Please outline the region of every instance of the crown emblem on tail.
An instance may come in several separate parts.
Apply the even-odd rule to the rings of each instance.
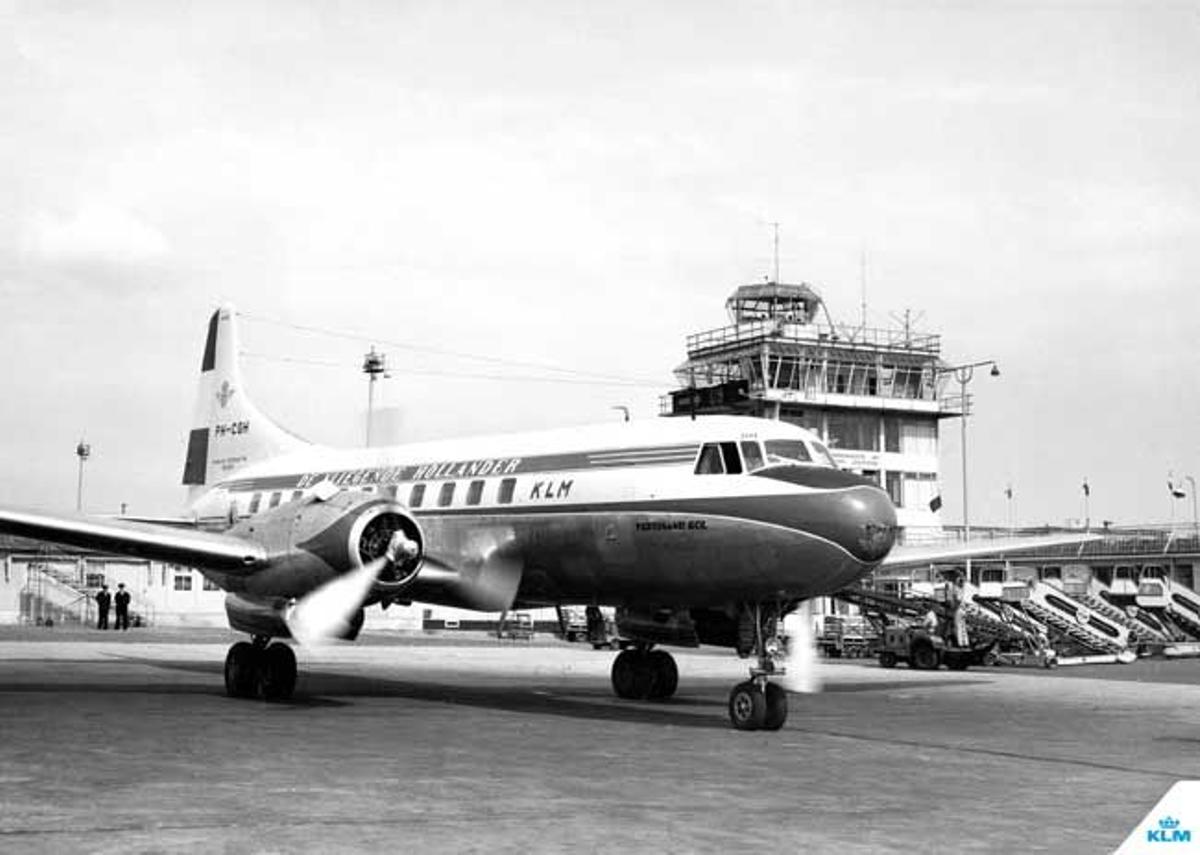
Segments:
[[[223,409],[225,408],[232,397],[235,391],[228,381],[223,381],[220,388],[216,394],[217,399]]]

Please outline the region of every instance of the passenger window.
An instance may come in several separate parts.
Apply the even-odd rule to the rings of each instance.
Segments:
[[[508,504],[512,502],[516,482],[516,478],[505,478],[500,483],[497,498],[498,503],[504,504]]]
[[[271,493],[269,504],[269,508],[273,508],[277,507],[280,503],[282,497],[282,493],[278,491]]]
[[[484,486],[484,481],[480,480],[475,480],[470,483],[466,499],[466,505],[476,505],[480,504]]]
[[[738,451],[737,443],[733,442],[722,442],[720,446],[726,472],[729,474],[739,474],[743,471]]]
[[[695,474],[701,475],[718,474],[723,474],[724,470],[719,445],[710,442],[702,447],[695,469]]]
[[[450,482],[442,483],[438,498],[438,507],[447,507],[451,505],[455,490],[456,482]]]
[[[261,503],[262,493],[256,493],[252,495],[248,510],[249,515],[255,515],[258,511]]]
[[[740,443],[743,458],[745,462],[747,471],[752,472],[763,467],[764,462],[761,450],[757,441],[744,441]]]
[[[410,493],[408,504],[409,508],[417,508],[421,507],[426,488],[425,483],[418,483],[413,486]]]

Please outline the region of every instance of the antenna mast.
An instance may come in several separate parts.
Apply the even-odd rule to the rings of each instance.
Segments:
[[[779,259],[779,222],[772,222],[774,233],[774,277],[773,281],[778,284],[780,280]]]
[[[865,246],[861,253],[860,277],[861,293],[861,327],[865,332],[867,325],[867,258]]]

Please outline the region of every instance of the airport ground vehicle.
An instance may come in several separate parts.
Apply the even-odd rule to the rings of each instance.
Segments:
[[[498,637],[514,640],[530,640],[534,634],[534,624],[532,616],[526,612],[507,613],[502,618],[498,628]]]
[[[856,658],[869,655],[868,623],[863,616],[825,615],[822,620],[820,633],[817,638],[817,647],[826,658]]]
[[[901,662],[905,662],[914,669],[927,670],[937,670],[942,664],[952,670],[965,670],[972,665],[981,665],[994,643],[962,648],[950,645],[941,637],[930,633],[923,629],[897,625],[885,627],[880,644],[878,657],[881,666],[890,668]]]

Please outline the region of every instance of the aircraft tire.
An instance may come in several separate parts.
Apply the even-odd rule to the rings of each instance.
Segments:
[[[259,671],[259,686],[262,698],[268,701],[278,701],[290,699],[293,695],[297,677],[297,666],[295,654],[290,646],[280,643],[273,643],[263,651]]]
[[[652,685],[649,695],[650,699],[667,699],[674,695],[678,687],[678,669],[673,657],[665,651],[655,649],[648,654],[646,662],[653,676]]]
[[[623,650],[614,661],[611,674],[613,688],[619,698],[634,700],[643,700],[649,698],[654,682],[654,673],[649,664],[649,657],[640,650]]]
[[[762,729],[770,731],[779,730],[787,720],[788,712],[788,699],[786,691],[778,685],[773,683],[768,683],[765,688],[765,696],[766,710]]]
[[[767,711],[767,703],[764,691],[750,681],[736,684],[729,696],[728,709],[731,722],[736,729],[744,731],[760,730],[765,724]]]
[[[227,695],[236,698],[251,698],[257,694],[260,668],[260,651],[250,642],[240,641],[230,647],[225,661],[224,674]]]

